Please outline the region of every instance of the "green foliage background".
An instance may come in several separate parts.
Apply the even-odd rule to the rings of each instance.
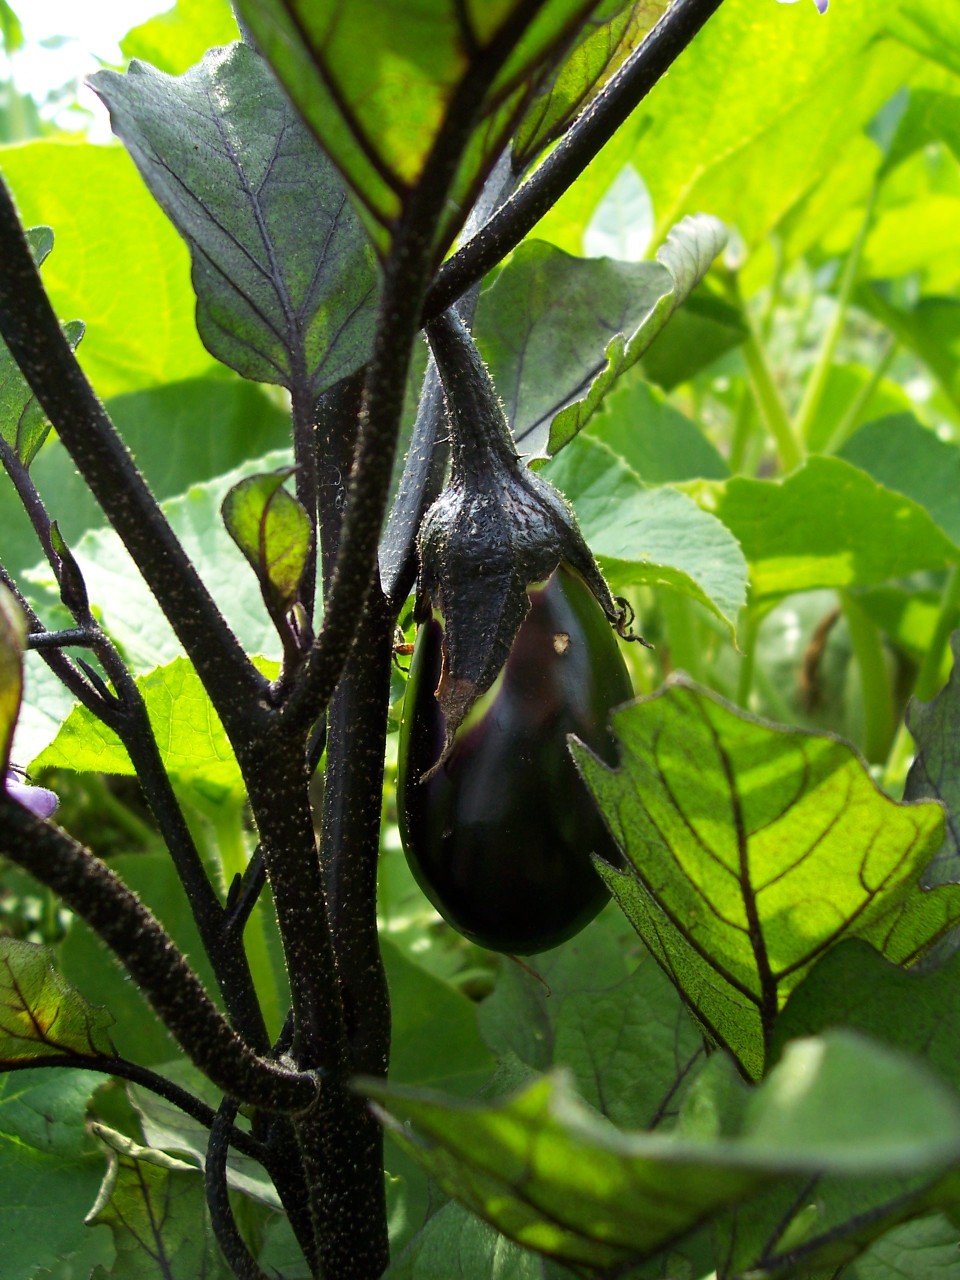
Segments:
[[[581,761],[600,804],[616,814],[632,868],[610,877],[617,901],[582,935],[523,971],[454,937],[424,904],[403,863],[387,787],[380,908],[395,1024],[390,1086],[369,1085],[387,1122],[394,1277],[567,1276],[627,1265],[636,1277],[846,1276],[869,1280],[954,1274],[960,1230],[960,1015],[955,992],[957,699],[949,641],[960,607],[960,15],[933,0],[871,5],[835,0],[824,18],[808,3],[726,0],[700,37],[522,247],[483,287],[475,329],[521,446],[570,497],[611,585],[631,598],[654,653],[630,654],[637,694],[653,696],[617,716],[624,772]],[[230,486],[288,462],[283,394],[220,365],[198,336],[190,254],[122,148],[51,134],[5,144],[0,163],[26,226],[52,225],[57,241],[42,273],[59,316],[87,327],[77,355],[249,652],[279,658],[257,582],[218,517]],[[227,1274],[208,1238],[197,1132],[146,1094],[85,1072],[28,1070],[4,1075],[0,1109],[0,1226],[10,1278]],[[253,846],[236,764],[204,692],[53,437],[31,471],[81,565],[101,617],[134,668],[207,861],[225,887]],[[171,868],[125,776],[126,756],[31,658],[13,753],[64,792],[63,823],[102,848],[194,959],[200,953]],[[76,1009],[120,1048],[194,1086],[151,1012],[90,936],[19,872],[2,872],[3,942],[47,942],[58,973],[116,1021]],[[128,36],[123,51],[177,75],[236,31],[220,0],[184,0]],[[230,1174],[247,1235],[263,1267],[303,1275],[271,1186],[239,1162]],[[52,617],[52,583],[9,483],[0,482],[3,563]],[[272,1031],[286,1008],[286,982],[269,901],[255,911],[247,942]],[[701,213],[725,224],[729,243],[699,285],[676,264],[713,234],[690,222],[656,260],[671,227]],[[10,1009],[22,998],[21,952],[3,952]],[[360,213],[380,237],[383,193],[374,184]],[[34,1002],[68,999],[40,966]],[[933,943],[941,967],[907,971]],[[150,1267],[159,1240],[170,1257],[166,1273]],[[649,351],[630,344],[666,324]],[[12,137],[12,86],[0,122]],[[18,1029],[2,1018],[6,1059]]]

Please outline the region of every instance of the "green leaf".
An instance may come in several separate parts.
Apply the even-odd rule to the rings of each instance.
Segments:
[[[609,16],[597,15],[583,27],[583,33],[555,74],[531,102],[516,131],[513,141],[513,160],[518,169],[526,168],[543,148],[560,137],[577,115],[588,106],[662,15],[667,6],[664,0],[638,0],[632,4],[608,6]]]
[[[580,250],[582,233],[597,204],[627,161],[636,166],[651,192],[659,236],[685,214],[706,210],[737,230],[748,249],[759,245],[796,210],[799,202],[836,174],[836,197],[845,208],[863,198],[880,154],[861,132],[888,98],[901,87],[916,63],[915,56],[897,44],[877,38],[890,20],[886,6],[852,4],[821,18],[809,3],[786,6],[727,0],[587,172],[541,223],[537,233],[573,253]],[[801,219],[787,248],[796,252],[809,244],[820,228]],[[865,150],[870,164],[862,170],[850,163]],[[826,210],[828,221],[838,215],[835,201]]]
[[[232,1274],[218,1249],[210,1224],[202,1180],[192,1166],[139,1144],[97,1122],[91,1128],[104,1145],[109,1165],[97,1201],[86,1220],[92,1224],[106,1224],[112,1231],[118,1259],[109,1274],[112,1280],[153,1280],[159,1274],[166,1280],[230,1280]],[[97,1270],[98,1280],[106,1280],[107,1273]]]
[[[23,655],[27,633],[26,620],[15,598],[5,585],[0,584],[0,787],[9,763],[11,746],[20,708],[23,688]]]
[[[142,1086],[128,1084],[127,1091],[130,1101],[139,1118],[145,1143],[150,1149],[178,1157],[200,1172],[205,1168],[209,1130],[170,1102]],[[272,1208],[279,1209],[280,1203],[276,1190],[269,1176],[257,1160],[231,1149],[228,1155],[227,1180],[231,1189]],[[163,1065],[163,1074],[206,1102],[216,1111],[222,1097],[192,1065],[182,1061]]]
[[[857,300],[925,363],[954,407],[960,410],[960,301],[951,297],[921,296],[912,307],[894,306],[877,287],[867,284],[858,289]]]
[[[197,378],[114,397],[105,406],[157,498],[163,500],[182,495],[188,487],[215,478],[248,461],[289,444],[290,415],[277,405],[266,390],[235,375],[218,371],[216,376]],[[34,463],[31,474],[69,541],[75,544],[88,530],[103,527],[103,513],[80,477],[71,458],[56,441]],[[28,554],[11,563],[6,525],[4,531],[4,565],[15,573],[36,563],[38,545],[31,529]]]
[[[746,602],[747,566],[737,541],[725,526],[685,495],[669,488],[648,489],[636,474],[594,436],[584,436],[545,468],[545,476],[565,492],[573,504],[584,535],[603,570],[615,587],[645,583],[666,584],[702,603],[734,632],[738,613]]]
[[[736,1128],[716,1138],[618,1131],[581,1104],[563,1073],[542,1078],[508,1099],[482,1105],[364,1080],[363,1090],[379,1102],[385,1122],[444,1189],[518,1243],[580,1268],[619,1267],[652,1256],[715,1214],[794,1175],[836,1173],[856,1177],[940,1171],[960,1157],[960,1102],[918,1064],[851,1033],[835,1032],[821,1039],[796,1042],[763,1085],[747,1093]]]
[[[777,1011],[819,955],[842,937],[864,937],[897,964],[914,961],[960,918],[960,886],[922,893],[916,882],[942,838],[942,810],[933,805],[895,803],[878,790],[854,748],[836,739],[772,726],[738,710],[679,675],[657,693],[613,714],[613,728],[622,752],[620,769],[609,770],[583,747],[573,746],[579,767],[629,862],[628,869],[600,868],[614,896],[711,1038],[729,1050],[752,1079],[763,1073]]]
[[[634,374],[622,380],[604,402],[603,407],[582,438],[595,440],[632,470],[647,485],[658,485],[701,478],[722,480],[728,478],[729,470],[721,454],[693,420],[682,413],[659,392]],[[579,445],[573,443],[574,454]]]
[[[309,516],[297,499],[284,490],[283,484],[293,473],[293,468],[284,468],[271,473],[251,476],[240,481],[228,491],[221,508],[226,528],[256,574],[267,607],[278,626],[283,626],[283,617],[298,599],[301,582],[314,545],[313,530]]]
[[[213,362],[197,336],[187,251],[121,148],[98,146],[75,141],[41,141],[2,149],[0,166],[25,224],[46,223],[58,228],[57,249],[44,268],[44,283],[58,315],[83,315],[88,339],[78,348],[79,361],[101,398],[210,372]]]
[[[0,339],[0,435],[24,466],[29,468],[50,430],[50,424],[43,410],[24,378],[5,344]],[[26,236],[35,263],[39,267],[51,252],[53,245],[53,232],[48,226],[27,229]],[[76,349],[85,330],[81,321],[72,321],[64,325],[64,332],[71,349]]]
[[[162,508],[193,563],[247,652],[272,657],[278,650],[277,634],[264,608],[259,585],[224,526],[219,509],[227,492],[245,477],[289,463],[289,452],[278,452],[248,461],[228,474],[190,488],[186,493],[162,503]],[[110,529],[92,531],[71,545],[101,622],[118,643],[134,672],[149,672],[182,655],[181,647],[117,535]],[[49,569],[43,565],[25,575],[37,588],[55,589]]]
[[[429,158],[450,112],[456,112],[483,58],[497,58],[500,69],[478,103],[475,88],[469,104],[477,110],[476,126],[465,147],[437,234],[438,248],[448,247],[516,122],[569,45],[571,37],[594,13],[603,18],[625,7],[621,0],[546,0],[533,9],[515,0],[488,0],[464,5],[457,0],[423,0],[400,7],[388,0],[358,0],[346,7],[337,0],[242,0],[237,9],[292,99],[346,179],[381,250],[387,249],[391,230],[425,172]]]
[[[870,585],[918,571],[942,569],[957,560],[958,550],[918,503],[879,484],[861,470],[838,458],[812,457],[782,482],[736,477],[721,485],[700,485],[697,491],[700,503],[717,516],[739,541],[750,567],[752,601],[818,588]]]
[[[902,493],[924,508],[939,527],[955,545],[960,546],[960,448],[957,444],[941,440],[933,431],[925,427],[911,414],[897,414],[864,425],[843,446],[839,456],[865,472],[890,490]]]
[[[71,1055],[89,1058],[114,1053],[110,1031],[115,1019],[105,1009],[93,1006],[57,971],[51,950],[47,947],[10,938],[0,938],[0,1064],[7,1067],[43,1058]]]
[[[449,1280],[453,1277],[471,1280],[542,1280],[544,1260],[511,1242],[492,1227],[454,1202],[450,1202],[433,1215],[423,1229],[384,1274],[384,1280]]]
[[[725,242],[726,231],[714,218],[690,218],[672,230],[655,263],[622,263],[608,259],[574,258],[540,241],[525,242],[498,274],[493,284],[481,295],[476,318],[477,340],[506,408],[509,423],[522,453],[532,458],[553,456],[587,424],[616,379],[636,362],[705,273]]]
[[[701,1031],[688,1015],[672,983],[644,950],[638,962],[630,954],[630,938],[622,936],[625,922],[612,908],[587,930],[559,948],[538,957],[537,977],[514,965],[501,967],[493,994],[480,1006],[480,1030],[502,1060],[513,1060],[537,1071],[560,1065],[571,1072],[579,1095],[619,1126],[651,1129],[674,1120],[682,1099],[684,1085],[704,1053]]]
[[[894,1047],[923,1058],[928,1066],[956,1088],[960,1086],[960,953],[956,953],[939,967],[918,973],[903,971],[862,940],[849,939],[825,954],[810,970],[792,994],[778,1021],[772,1049],[776,1054],[790,1039],[818,1034],[828,1027],[842,1026],[856,1030]]]
[[[868,1252],[856,1261],[843,1275],[851,1280],[950,1280],[956,1269],[958,1245],[958,1229],[945,1215],[936,1215],[905,1224],[890,1231],[872,1245]]]
[[[660,337],[644,355],[641,364],[644,376],[665,390],[669,390],[689,380],[741,344],[748,335],[742,313],[710,289],[708,280],[698,286],[678,311]]]
[[[173,7],[148,19],[130,30],[119,43],[125,60],[139,59],[148,62],[157,69],[174,75],[184,72],[214,46],[225,45],[237,39],[237,25],[227,0],[177,0]]]
[[[151,191],[182,234],[191,251],[199,333],[210,353],[247,377],[282,385],[310,399],[366,362],[373,333],[378,301],[378,280],[372,248],[344,196],[338,175],[295,113],[265,63],[247,46],[240,44],[210,52],[200,65],[177,78],[135,62],[125,76],[103,70],[90,81],[110,109],[113,128],[125,143]]]
[[[450,984],[431,974],[404,954],[397,945],[384,938],[381,943],[393,1010],[390,1079],[397,1083],[427,1085],[465,1094],[473,1093],[491,1076],[493,1061],[478,1032],[475,1005]]]
[[[930,703],[923,703],[911,698],[906,711],[906,724],[915,741],[915,756],[906,779],[904,797],[909,800],[937,799],[945,805],[947,817],[943,841],[926,873],[925,882],[933,884],[956,883],[960,869],[960,632],[954,632],[950,640],[954,660],[948,683]]]
[[[167,1064],[179,1050],[144,996],[92,930],[77,917],[70,922],[66,938],[59,945],[59,967],[65,979],[75,987],[91,993],[109,1009],[116,1020],[111,1029],[111,1038],[119,1055],[144,1066]],[[122,854],[111,858],[111,867],[162,922],[179,949],[186,955],[209,993],[217,993],[217,984],[192,917],[192,913],[168,852],[164,849],[157,852]]]
[[[243,785],[238,763],[220,721],[191,663],[185,658],[180,658],[137,679],[166,771],[179,783],[192,786],[215,802],[228,794],[243,795]],[[135,770],[119,738],[86,708],[76,705],[51,743],[32,764],[34,769],[54,768],[132,776]],[[276,677],[278,666],[260,661],[257,665],[263,673]]]
[[[86,1226],[83,1218],[93,1203],[102,1177],[102,1164],[85,1132],[85,1115],[90,1095],[103,1081],[103,1076],[92,1072],[43,1069],[11,1072],[0,1075],[0,1237],[3,1241],[3,1269],[10,1280],[28,1280],[57,1271],[58,1265],[89,1248],[89,1237],[96,1237],[101,1249],[99,1258],[109,1257],[109,1238],[106,1232]]]
[[[955,11],[948,7],[936,6],[921,0],[905,0],[889,16],[891,32],[930,59],[941,64],[956,75],[960,75],[960,21]]]

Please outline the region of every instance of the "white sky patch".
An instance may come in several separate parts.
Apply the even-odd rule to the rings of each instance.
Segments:
[[[6,78],[11,72],[17,89],[41,103],[52,93],[71,81],[80,80],[105,65],[119,65],[122,61],[119,43],[128,30],[156,14],[172,7],[171,0],[76,0],[12,0],[24,33],[24,46],[10,60],[0,55],[0,78]],[[83,85],[78,94],[79,104],[95,116],[89,135],[93,141],[105,141],[111,136],[107,111],[91,91]],[[70,128],[69,112],[57,117],[59,123]]]

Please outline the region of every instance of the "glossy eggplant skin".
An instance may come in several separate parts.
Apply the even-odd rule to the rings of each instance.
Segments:
[[[594,596],[578,574],[562,564],[545,585],[530,592],[531,605],[496,684],[469,713],[445,762],[424,781],[424,775],[438,762],[444,742],[444,718],[434,694],[441,672],[442,627],[430,618],[418,632],[401,722],[398,803],[401,834],[409,866],[428,899],[453,927],[483,947],[511,954],[531,954],[557,945],[582,929],[607,902],[608,892],[589,859],[592,852],[619,866],[623,860],[572,761],[566,735],[573,733],[609,765],[617,764],[615,744],[608,726],[610,709],[634,696],[616,637]]]

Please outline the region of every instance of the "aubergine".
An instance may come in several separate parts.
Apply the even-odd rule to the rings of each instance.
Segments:
[[[575,735],[610,766],[617,763],[615,743],[608,724],[610,710],[633,697],[630,678],[613,630],[593,592],[577,572],[562,562],[546,582],[528,589],[529,607],[495,683],[474,703],[451,739],[437,691],[442,675],[444,630],[434,615],[419,626],[400,728],[398,800],[400,830],[408,863],[425,895],[453,927],[484,948],[513,954],[530,954],[556,946],[581,930],[605,904],[609,893],[590,860],[593,853],[618,866],[623,859],[575,766],[568,747],[568,735]]]

